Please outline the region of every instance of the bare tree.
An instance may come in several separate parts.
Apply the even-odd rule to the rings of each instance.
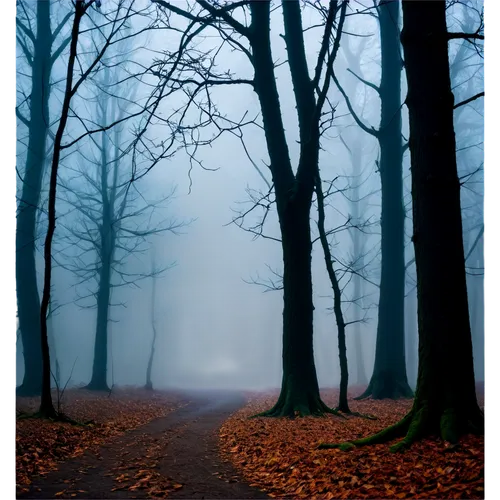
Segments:
[[[131,161],[129,156],[123,153],[135,136],[125,132],[122,121],[125,117],[130,115],[130,103],[135,102],[134,90],[118,84],[127,72],[125,65],[115,65],[120,56],[114,50],[107,59],[112,62],[111,69],[104,60],[100,76],[96,81],[95,103],[97,123],[117,123],[110,132],[104,130],[92,136],[89,146],[81,155],[78,167],[65,169],[74,172],[70,179],[63,182],[65,196],[64,200],[76,216],[68,216],[68,222],[64,226],[66,234],[60,243],[68,248],[63,259],[57,258],[59,264],[76,275],[78,288],[85,288],[86,292],[79,295],[78,302],[84,307],[96,307],[97,311],[92,378],[86,388],[93,390],[108,390],[108,328],[111,307],[124,304],[111,302],[113,291],[121,287],[137,286],[138,281],[151,277],[151,273],[130,270],[131,256],[138,258],[147,252],[150,244],[149,239],[167,231],[178,232],[187,222],[163,219],[163,213],[173,192],[154,201],[148,201],[139,182],[130,183]],[[168,265],[153,271],[155,276],[167,269]]]

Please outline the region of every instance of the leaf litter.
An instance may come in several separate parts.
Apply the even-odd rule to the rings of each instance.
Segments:
[[[319,442],[342,442],[368,436],[396,422],[411,409],[412,400],[378,400],[348,401],[352,411],[377,416],[377,421],[349,416],[344,420],[331,414],[322,418],[308,417],[297,419],[277,418],[247,418],[273,406],[278,394],[250,394],[248,404],[229,418],[220,428],[220,447],[223,458],[230,461],[250,484],[264,491],[271,497],[315,498],[329,500],[340,498],[424,498],[429,499],[460,498],[484,498],[484,436],[464,436],[458,445],[452,447],[436,438],[428,438],[417,443],[404,453],[390,453],[388,444],[356,448],[347,452],[336,449],[316,450]],[[338,400],[338,390],[322,390],[323,400],[332,408]]]
[[[152,420],[166,415],[180,406],[180,398],[175,394],[145,391],[140,389],[113,389],[112,393],[95,393],[80,389],[67,390],[61,408],[70,418],[87,425],[75,425],[36,418],[16,418],[16,486],[18,494],[28,490],[34,476],[43,476],[56,469],[61,462],[78,456],[87,450],[96,451],[103,444],[117,436],[143,425]],[[39,398],[18,397],[16,401],[18,416],[37,411],[40,402]],[[58,491],[58,496],[76,496],[76,492]],[[145,482],[142,476],[137,479]]]

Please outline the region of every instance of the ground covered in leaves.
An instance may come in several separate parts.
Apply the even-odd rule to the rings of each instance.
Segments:
[[[154,392],[137,389],[115,389],[110,393],[95,393],[80,389],[67,390],[61,403],[61,410],[72,419],[85,424],[79,425],[25,417],[39,408],[39,398],[17,398],[16,403],[17,416],[16,425],[16,483],[18,493],[26,491],[34,476],[45,476],[50,470],[55,470],[62,461],[78,456],[86,450],[94,450],[114,437],[136,428],[156,418],[164,416],[180,406],[180,396],[172,393]]]
[[[230,460],[250,484],[267,492],[270,497],[319,498],[330,500],[340,498],[465,498],[469,499],[484,498],[484,438],[470,435],[463,438],[457,447],[450,447],[438,439],[426,439],[417,443],[404,453],[391,453],[387,444],[358,448],[345,452],[337,449],[317,450],[319,442],[343,442],[367,436],[399,420],[411,407],[413,400],[349,401],[351,410],[376,416],[377,420],[350,417],[344,419],[331,415],[321,418],[310,417],[297,419],[247,418],[273,406],[278,394],[252,395],[247,405],[228,419],[220,429],[220,443],[222,456]],[[323,401],[333,408],[338,401],[338,391],[325,389],[322,393]],[[361,391],[354,391],[350,396],[358,395]],[[483,406],[482,396],[479,403]]]

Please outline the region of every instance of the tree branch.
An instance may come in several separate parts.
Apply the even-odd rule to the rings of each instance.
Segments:
[[[332,73],[332,78],[336,84],[339,90],[343,96],[345,100],[350,113],[360,128],[367,133],[375,137],[379,136],[378,135],[378,131],[372,127],[370,128],[362,122],[355,112],[347,95],[336,77],[335,73]]]
[[[483,92],[485,91],[478,93],[477,94],[473,96],[454,105],[454,109],[458,108],[467,104],[479,98],[484,97],[485,93]]]
[[[356,74],[355,72],[348,68],[347,71],[357,78],[360,81],[369,87],[373,89],[379,94],[380,94],[380,88],[376,85],[375,84],[364,79]]]
[[[448,32],[447,36],[448,40],[455,39],[480,40],[484,40],[484,35],[483,35],[479,33],[470,33],[452,32]]]

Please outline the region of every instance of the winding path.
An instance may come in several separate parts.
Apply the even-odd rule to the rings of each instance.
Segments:
[[[186,394],[186,404],[164,417],[156,419],[137,429],[126,433],[100,448],[97,453],[86,452],[80,456],[60,464],[59,469],[48,474],[42,478],[35,478],[30,490],[17,498],[96,498],[103,499],[126,498],[151,498],[151,494],[142,489],[130,490],[124,486],[131,480],[135,483],[142,477],[151,477],[151,473],[167,478],[179,488],[168,493],[168,498],[201,499],[246,499],[269,498],[264,493],[251,487],[239,478],[234,468],[227,462],[222,462],[218,452],[218,429],[225,419],[244,404],[245,400],[240,393],[205,391]],[[149,479],[150,485],[155,479]]]

